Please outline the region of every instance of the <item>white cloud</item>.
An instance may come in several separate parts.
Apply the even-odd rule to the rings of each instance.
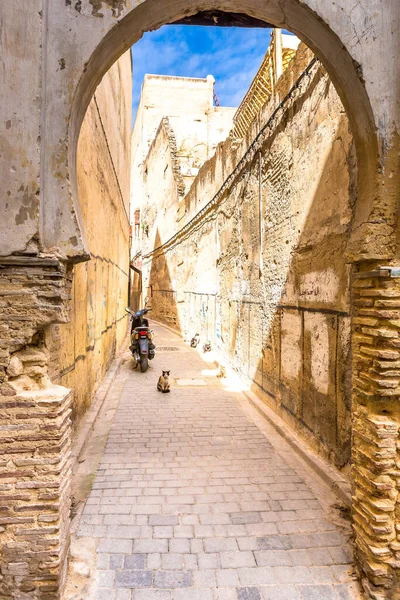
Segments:
[[[240,103],[261,63],[270,40],[270,31],[266,29],[250,29],[174,26],[165,26],[156,31],[144,34],[143,38],[132,48],[133,64],[133,112],[134,114],[139,100],[141,87],[145,73],[195,77],[205,77],[210,73],[216,78],[216,90],[222,106],[236,106]]]

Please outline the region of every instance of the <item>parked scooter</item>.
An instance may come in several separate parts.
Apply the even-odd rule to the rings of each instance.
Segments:
[[[131,342],[130,349],[135,362],[135,369],[139,363],[141,372],[146,372],[148,368],[148,361],[153,359],[155,355],[155,346],[152,340],[152,332],[149,326],[148,320],[144,316],[153,309],[149,308],[144,308],[135,313],[134,313],[128,308],[124,309],[131,315]]]

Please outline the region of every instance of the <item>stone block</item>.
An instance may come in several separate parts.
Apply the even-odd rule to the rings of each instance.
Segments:
[[[23,364],[17,355],[13,355],[9,363],[7,370],[7,374],[11,377],[16,377],[22,374],[24,370]]]

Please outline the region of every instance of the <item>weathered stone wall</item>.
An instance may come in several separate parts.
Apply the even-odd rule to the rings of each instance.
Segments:
[[[399,518],[400,514],[399,495],[400,484],[399,451],[400,413],[399,409],[400,387],[400,282],[398,269],[374,268],[372,264],[369,271],[359,270],[354,274],[353,283],[354,304],[353,315],[353,338],[352,349],[354,364],[353,378],[354,404],[353,433],[354,493],[353,507],[357,557],[369,580],[364,582],[365,588],[371,597],[378,600],[399,597],[400,587],[396,573],[399,564],[400,541]]]
[[[26,256],[14,256],[0,259],[0,293],[1,297],[0,336],[0,493],[0,598],[57,598],[65,573],[65,562],[69,539],[70,467],[71,429],[70,425],[71,399],[69,390],[61,386],[52,385],[48,376],[49,351],[45,344],[43,328],[49,322],[66,322],[70,316],[67,310],[71,287],[71,268],[55,259]]]
[[[91,257],[90,261],[75,266],[73,272],[71,322],[65,325],[52,325],[46,329],[46,343],[51,351],[51,376],[53,381],[73,390],[73,415],[77,418],[86,410],[111,361],[126,335],[127,321],[124,309],[128,304],[129,234],[131,100],[131,56],[127,52],[104,77],[91,102],[82,126],[78,149],[78,186],[80,206]]]
[[[212,156],[218,143],[226,139],[230,131],[235,108],[213,106],[213,90],[214,78],[210,76],[204,79],[155,75],[145,75],[141,96],[132,133],[131,205],[131,213],[150,204],[148,196],[157,193],[157,189],[149,190],[143,181],[154,182],[153,188],[157,188],[157,182],[163,182],[168,175],[164,170],[169,168],[162,157],[170,151],[163,138],[169,125],[172,135],[174,169],[180,168],[179,191],[188,191],[200,168],[208,158]],[[171,230],[171,218],[175,225],[174,232],[178,229],[177,223],[184,217],[185,209],[183,204],[183,211],[165,211],[163,215]],[[141,223],[144,230],[150,226],[156,215],[141,212]],[[150,243],[142,229],[142,239],[146,247]],[[149,163],[154,167],[152,173],[146,172],[146,168]],[[160,158],[160,164],[156,165],[155,154]],[[168,124],[161,125],[164,118],[168,118]],[[132,247],[132,254],[136,255],[136,248]],[[161,199],[161,188],[158,192]],[[150,162],[147,158],[151,154]]]
[[[185,185],[181,170],[178,155],[176,136],[166,116],[161,122],[143,165],[143,175],[144,197],[141,216],[142,224],[146,226],[142,236],[142,253],[145,254],[159,246],[178,230],[178,216],[179,204],[185,193]]]
[[[199,332],[202,340],[218,346],[226,361],[250,380],[266,401],[288,422],[340,466],[346,465],[350,457],[350,320],[349,269],[345,256],[355,200],[356,167],[352,137],[343,108],[332,84],[321,66],[317,62],[302,79],[296,92],[290,96],[254,145],[254,135],[259,129],[259,123],[254,124],[253,131],[240,146],[232,140],[220,146],[214,158],[204,165],[185,200],[190,207],[201,197],[203,208],[175,239],[154,254],[144,269],[144,287],[150,286],[154,316],[179,329],[188,338]],[[292,71],[299,74],[313,56],[303,46]],[[264,124],[272,114],[276,105],[272,102],[263,110]],[[289,92],[288,81],[280,83]],[[203,200],[214,198],[207,206]]]
[[[71,417],[76,419],[86,408],[110,361],[126,334],[125,307],[127,303],[129,256],[129,195],[131,66],[129,54],[123,56],[104,79],[90,105],[83,124],[78,153],[78,173],[81,208],[91,255],[90,262],[71,267],[55,257],[31,256],[39,249],[37,236],[17,255],[0,258],[0,454],[0,571],[0,598],[58,598],[64,577],[69,536],[71,464]]]

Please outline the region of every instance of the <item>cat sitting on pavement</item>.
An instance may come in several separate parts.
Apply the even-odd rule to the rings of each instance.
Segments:
[[[170,372],[169,370],[167,371],[162,371],[162,375],[159,378],[157,385],[157,390],[163,393],[169,393],[170,391],[170,383],[169,378]]]

